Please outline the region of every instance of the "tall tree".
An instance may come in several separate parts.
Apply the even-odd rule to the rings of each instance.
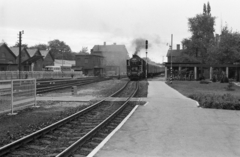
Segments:
[[[211,8],[209,2],[207,4],[207,11],[208,15],[211,15]]]
[[[207,13],[206,4],[204,2],[203,10],[203,14],[206,14]]]
[[[44,50],[48,49],[48,45],[46,44],[37,44],[28,48],[38,48],[40,50]]]
[[[48,42],[49,46],[49,47],[52,51],[52,53],[55,59],[61,59],[72,60],[74,59],[71,53],[71,48],[63,41],[61,41],[57,39],[53,40]]]
[[[214,30],[215,21],[215,17],[211,17],[211,11],[209,3],[208,4],[207,9],[207,13],[199,14],[198,14],[194,17],[188,19],[188,22],[189,30],[192,34],[191,38],[182,40],[182,44],[186,46],[186,48],[184,52],[198,60],[200,63],[204,64],[208,62],[209,54],[210,51],[214,41],[214,34],[215,28]],[[205,10],[204,8],[205,4],[202,9]],[[200,71],[203,72],[203,70]]]
[[[221,38],[221,39],[218,46],[215,51],[216,51],[216,55],[215,55],[220,65],[221,64],[225,64],[230,63],[239,62],[240,54],[240,33],[236,32],[234,32],[231,30],[226,26],[222,29]]]

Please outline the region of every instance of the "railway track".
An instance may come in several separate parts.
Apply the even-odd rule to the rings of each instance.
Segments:
[[[93,148],[107,136],[107,132],[117,126],[121,121],[131,110],[134,106],[128,104],[131,97],[135,95],[138,89],[138,82],[128,82],[124,87],[115,93],[111,95],[112,97],[117,96],[124,97],[128,97],[126,101],[116,102],[111,102],[102,100],[88,107],[83,110],[78,112],[51,125],[31,134],[20,139],[5,146],[0,148],[0,156],[12,157],[39,156],[52,156],[63,157],[73,155],[86,155],[90,153]]]
[[[89,84],[96,82],[105,81],[103,80],[108,80],[111,78],[105,78],[91,77],[93,78],[88,78],[72,79],[56,80],[38,81],[36,87],[36,94],[39,94],[53,91],[70,88],[73,86],[79,86]],[[14,89],[13,95],[17,94],[18,97],[27,96],[32,93],[32,94],[34,93],[34,89],[30,90],[28,88],[26,92],[26,90],[21,90],[21,85],[17,86],[15,86]],[[11,96],[11,88],[3,88],[5,89],[0,89],[0,96],[4,96],[7,97]]]
[[[110,79],[108,78],[93,77],[91,78],[82,78],[78,79],[62,80],[38,81],[37,84],[37,94],[44,93],[48,92],[62,89],[71,88],[73,86],[79,86],[102,81]]]

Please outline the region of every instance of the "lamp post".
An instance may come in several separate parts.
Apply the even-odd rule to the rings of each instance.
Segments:
[[[21,55],[22,57],[21,52],[21,46],[22,38],[22,34],[24,34],[24,33],[23,29],[22,31],[19,31],[19,62],[18,67],[19,65],[18,69],[19,67],[19,79],[21,79]]]

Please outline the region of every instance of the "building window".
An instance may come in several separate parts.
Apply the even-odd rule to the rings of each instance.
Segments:
[[[85,64],[89,63],[88,62],[88,58],[85,58]]]

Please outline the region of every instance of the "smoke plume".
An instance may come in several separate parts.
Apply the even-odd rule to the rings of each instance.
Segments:
[[[135,53],[133,54],[137,55],[142,49],[145,49],[145,45],[146,39],[140,38],[136,38],[138,39],[134,39],[132,42],[132,44],[135,48]],[[152,45],[148,43],[148,47],[149,47]]]

